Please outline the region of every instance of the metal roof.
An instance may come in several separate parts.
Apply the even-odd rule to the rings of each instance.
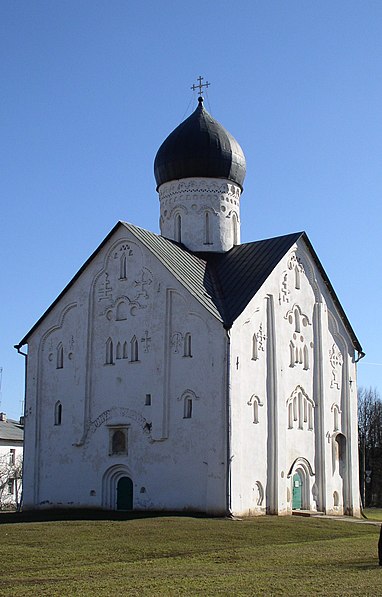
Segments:
[[[20,422],[10,419],[6,421],[0,421],[0,441],[18,441],[22,442],[24,435],[23,428],[19,423]]]
[[[27,343],[28,338],[86,268],[99,251],[119,227],[123,227],[144,244],[185,288],[216,318],[228,329],[255,295],[281,259],[292,246],[300,239],[304,240],[323,278],[324,282],[349,333],[355,349],[361,353],[362,348],[353,330],[330,282],[308,238],[304,232],[295,233],[239,245],[224,253],[193,253],[182,245],[166,238],[126,222],[118,222],[100,245],[43,315],[16,347],[19,348]]]

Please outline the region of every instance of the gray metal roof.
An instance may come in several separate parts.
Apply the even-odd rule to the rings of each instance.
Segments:
[[[228,329],[251,300],[284,255],[300,238],[304,240],[319,270],[357,351],[361,353],[362,348],[352,328],[329,280],[308,238],[304,232],[295,233],[235,246],[227,253],[193,253],[180,244],[126,222],[118,222],[100,245],[84,264],[71,281],[28,333],[15,348],[19,348],[25,344],[31,334],[86,268],[102,247],[121,225],[146,246],[185,288],[215,317]]]
[[[21,427],[19,423],[20,422],[10,419],[6,421],[0,421],[0,441],[18,441],[22,442],[24,434],[22,425]]]

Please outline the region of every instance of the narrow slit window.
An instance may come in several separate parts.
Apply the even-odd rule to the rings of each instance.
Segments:
[[[145,406],[151,406],[152,401],[151,396],[151,394],[146,394],[145,397]]]
[[[60,401],[58,401],[55,405],[55,425],[58,426],[62,424],[62,405]]]
[[[256,333],[254,333],[252,339],[252,360],[257,360],[258,358],[258,342],[257,338]]]
[[[184,418],[192,418],[192,398],[186,396],[184,400]]]
[[[120,261],[120,279],[123,280],[127,278],[127,262],[126,255],[125,253],[121,256]]]
[[[136,336],[133,336],[132,340],[131,338],[131,362],[136,362],[139,360],[138,349],[138,342]]]
[[[191,335],[189,332],[185,334],[184,341],[184,356],[187,357],[192,357],[192,351],[191,353],[192,347],[192,342]]]
[[[212,244],[211,225],[211,216],[209,212],[205,212],[205,244]]]
[[[237,215],[234,213],[232,217],[233,235],[233,245],[237,245],[238,243],[238,224]]]
[[[308,348],[305,344],[303,353],[304,355],[304,370],[308,370],[309,368],[309,353]]]
[[[62,343],[59,343],[58,347],[57,345],[57,363],[56,368],[59,369],[63,368],[63,347]]]
[[[295,321],[295,332],[300,333],[301,326],[300,325],[300,314],[298,310],[299,309],[295,309],[294,313]]]
[[[107,342],[106,340],[106,356],[105,363],[108,364],[113,364],[113,343],[111,338],[108,338]]]
[[[182,240],[182,225],[181,218],[180,214],[176,214],[175,219],[175,234],[174,234],[176,242],[181,242]]]

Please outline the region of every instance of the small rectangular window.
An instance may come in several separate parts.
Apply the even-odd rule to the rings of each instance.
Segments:
[[[145,406],[151,406],[151,394],[146,394],[145,399]]]
[[[16,450],[14,449],[10,449],[10,465],[15,465],[16,454]]]
[[[8,493],[12,495],[14,494],[14,492],[15,480],[12,478],[10,478],[7,483],[8,485]]]

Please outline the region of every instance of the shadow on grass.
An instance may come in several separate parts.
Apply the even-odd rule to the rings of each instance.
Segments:
[[[44,510],[38,510],[19,512],[0,511],[0,524],[25,523],[41,522],[62,521],[99,520],[118,521],[144,519],[163,517],[188,517],[201,519],[206,518],[219,518],[224,519],[224,517],[216,517],[202,513],[195,512],[157,511],[116,511],[97,509],[48,509]]]

